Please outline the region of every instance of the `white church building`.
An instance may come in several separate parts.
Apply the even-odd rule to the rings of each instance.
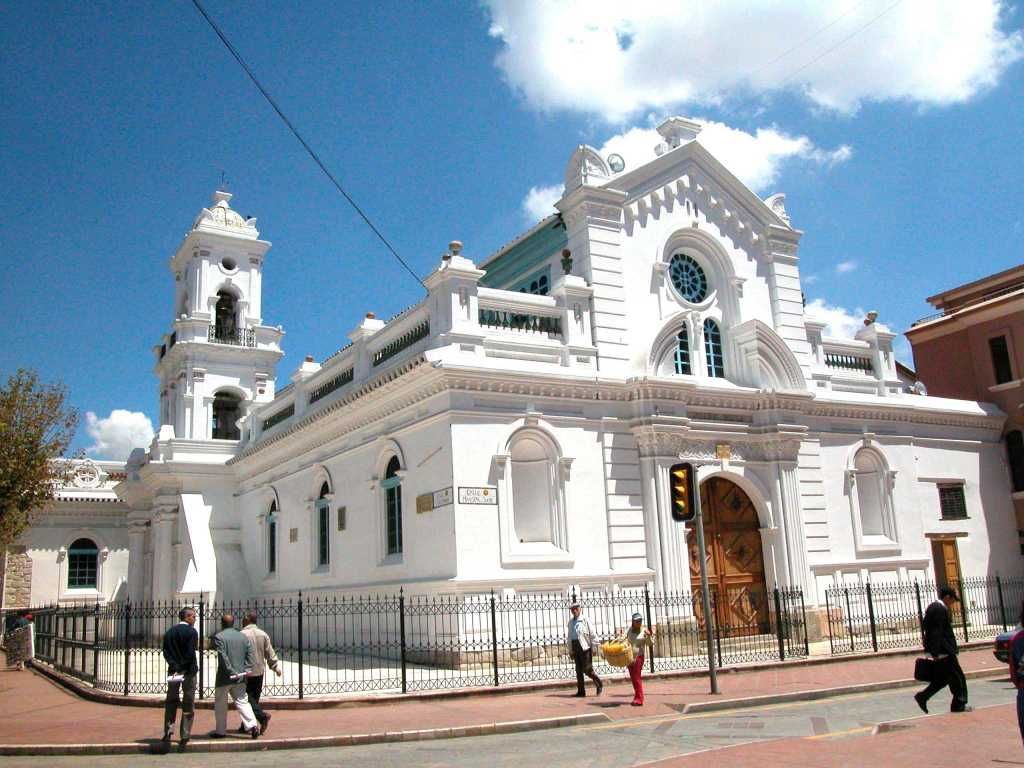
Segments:
[[[854,339],[824,337],[825,325],[804,313],[798,253],[801,232],[789,223],[781,193],[762,201],[701,146],[698,123],[673,117],[658,128],[665,142],[655,160],[628,170],[582,145],[571,155],[557,212],[484,259],[467,257],[458,241],[427,278],[425,298],[386,322],[368,313],[337,352],[320,362],[307,358],[281,387],[276,378],[284,331],[262,313],[262,268],[271,246],[221,191],[196,219],[172,259],[174,317],[155,351],[162,425],[149,451],[135,451],[115,489],[124,506],[128,552],[127,591],[133,600],[191,598],[201,592],[219,599],[397,591],[458,595],[492,590],[609,592],[646,583],[659,590],[689,591],[699,563],[692,536],[669,516],[669,467],[682,460],[699,464],[712,584],[731,588],[798,587],[813,608],[833,584],[1022,573],[1007,469],[999,440],[1005,415],[990,404],[933,398],[915,392],[897,371],[890,333],[870,315]]]

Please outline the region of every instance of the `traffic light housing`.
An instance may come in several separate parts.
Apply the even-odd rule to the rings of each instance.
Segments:
[[[670,469],[670,510],[673,519],[678,522],[692,522],[696,517],[697,509],[694,496],[696,484],[694,466],[689,463],[674,464]]]

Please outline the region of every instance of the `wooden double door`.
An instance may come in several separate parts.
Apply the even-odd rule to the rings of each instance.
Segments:
[[[715,618],[721,634],[728,636],[759,634],[769,631],[769,596],[766,588],[760,528],[757,512],[748,496],[739,486],[725,478],[707,479],[700,487],[702,513],[705,533],[705,553],[710,592],[715,597]],[[689,523],[687,533],[692,591],[697,596],[700,592],[700,563],[695,526]],[[698,602],[698,620],[702,625],[703,621]]]

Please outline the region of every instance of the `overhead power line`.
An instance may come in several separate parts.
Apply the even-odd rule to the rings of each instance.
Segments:
[[[392,255],[422,287],[426,288],[423,282],[356,202],[347,192],[310,145],[300,133],[275,100],[263,85],[238,51],[198,0],[192,0],[193,4],[213,30],[256,87],[313,160],[340,193]]]

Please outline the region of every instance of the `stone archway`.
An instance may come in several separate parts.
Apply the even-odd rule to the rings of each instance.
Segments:
[[[731,636],[757,634],[769,632],[769,604],[765,578],[762,542],[757,512],[750,498],[736,483],[721,477],[712,477],[701,484],[701,506],[705,530],[705,552],[710,590],[715,600],[715,619],[722,634]],[[688,525],[687,534],[691,585],[694,595],[700,592],[700,565],[695,528]]]

